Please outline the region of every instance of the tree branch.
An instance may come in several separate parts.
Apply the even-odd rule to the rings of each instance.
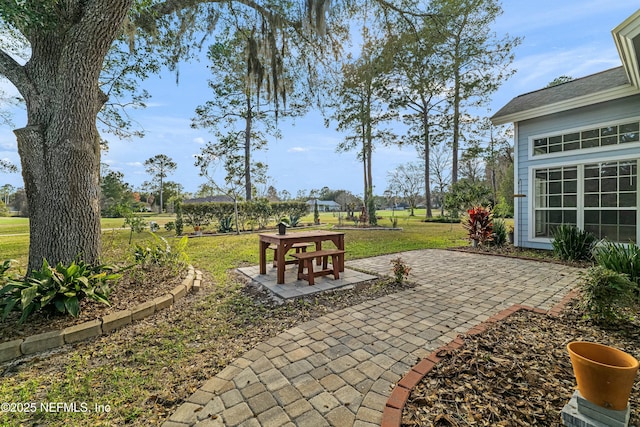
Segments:
[[[0,74],[4,76],[15,85],[19,92],[25,97],[27,93],[31,92],[33,88],[30,80],[22,65],[21,65],[8,54],[4,50],[0,50]]]

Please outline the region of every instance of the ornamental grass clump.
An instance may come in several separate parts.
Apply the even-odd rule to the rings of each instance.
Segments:
[[[588,261],[592,259],[592,251],[598,241],[597,237],[592,233],[584,231],[573,225],[562,224],[553,230],[552,235],[553,239],[552,244],[554,254],[563,261]]]
[[[481,206],[477,206],[467,210],[467,218],[462,223],[464,229],[468,231],[468,238],[481,244],[485,244],[493,239],[493,216],[490,209]]]
[[[629,279],[627,275],[609,269],[602,266],[596,266],[589,269],[583,276],[583,280],[580,286],[580,296],[577,304],[579,309],[584,312],[584,317],[592,320],[597,323],[610,324],[629,319],[637,307],[635,296],[637,291],[637,284]]]
[[[507,241],[507,228],[504,219],[495,219],[493,223],[492,245],[497,246],[504,246]]]
[[[606,240],[604,240],[595,247],[593,251],[593,255],[597,264],[616,272],[626,274],[630,280],[640,286],[640,247],[635,244],[629,243],[630,244],[617,243]]]

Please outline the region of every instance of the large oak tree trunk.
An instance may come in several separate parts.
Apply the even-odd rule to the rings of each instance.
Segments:
[[[30,228],[29,271],[40,267],[44,258],[50,263],[69,262],[78,257],[90,263],[99,263],[101,250],[99,176],[100,155],[99,136],[96,124],[97,114],[108,98],[98,88],[98,79],[106,53],[116,37],[126,14],[131,5],[131,0],[94,0],[82,2],[70,2],[67,19],[50,26],[44,26],[29,34],[32,50],[32,57],[23,68],[23,77],[16,85],[25,98],[28,122],[25,127],[15,130],[30,214]]]

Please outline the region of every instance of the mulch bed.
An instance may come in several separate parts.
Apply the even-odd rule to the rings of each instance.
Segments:
[[[402,426],[562,426],[560,413],[575,391],[575,381],[566,346],[569,342],[579,340],[596,342],[619,348],[640,359],[640,325],[633,323],[604,328],[581,319],[580,314],[570,305],[559,318],[523,311],[515,314],[478,335],[464,336],[465,345],[457,350],[443,352],[444,359],[438,363],[412,391],[403,413]],[[636,381],[630,401],[632,411],[630,425],[637,425],[640,420],[636,411],[640,406],[640,386]]]
[[[80,301],[81,310],[78,317],[74,318],[69,315],[63,315],[55,311],[39,311],[33,314],[22,324],[17,323],[21,315],[19,311],[12,311],[4,321],[0,321],[0,343],[16,339],[21,339],[33,335],[62,329],[96,319],[117,311],[130,309],[140,304],[164,295],[180,284],[184,275],[177,275],[172,269],[153,265],[144,267],[144,271],[139,267],[126,271],[120,279],[112,285],[112,290],[109,297],[110,307],[87,298]]]

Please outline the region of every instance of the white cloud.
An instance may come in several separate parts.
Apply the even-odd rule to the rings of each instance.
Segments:
[[[204,145],[206,142],[206,140],[202,137],[197,137],[193,139],[194,142],[200,145]]]
[[[134,167],[143,167],[143,164],[140,162],[128,162],[124,164],[127,166]]]
[[[287,152],[295,152],[293,153],[300,152],[305,152],[310,151],[309,148],[299,147],[292,147],[288,149]]]

